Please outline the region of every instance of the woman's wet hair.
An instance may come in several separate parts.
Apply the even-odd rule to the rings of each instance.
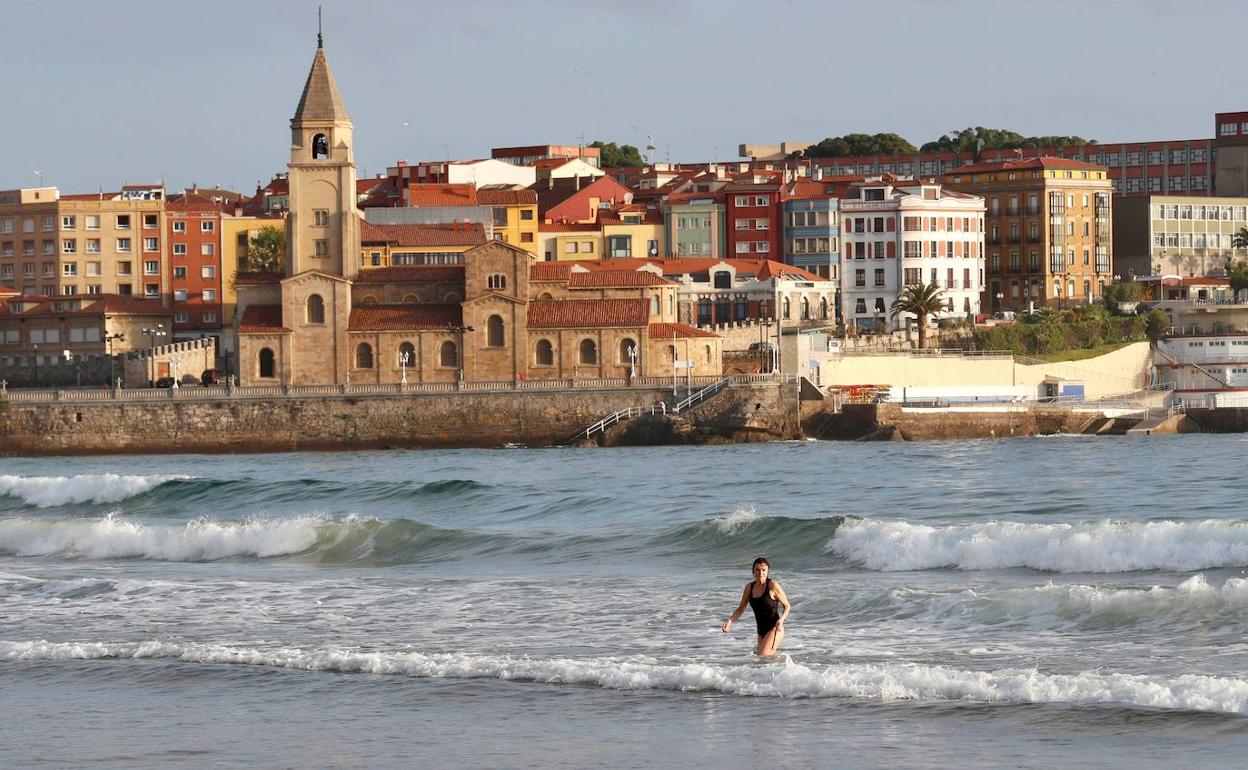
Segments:
[[[757,557],[752,564],[752,568],[757,566],[761,564],[766,565],[770,570],[771,566],[769,560],[765,557]]]

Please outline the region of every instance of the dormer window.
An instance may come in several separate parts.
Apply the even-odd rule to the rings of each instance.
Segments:
[[[329,157],[329,148],[328,139],[325,134],[317,134],[313,137],[312,144],[312,158],[315,160],[327,160]]]

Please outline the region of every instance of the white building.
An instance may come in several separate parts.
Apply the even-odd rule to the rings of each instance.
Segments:
[[[984,277],[984,198],[948,190],[938,182],[884,177],[853,184],[847,197],[840,201],[841,220],[843,309],[846,322],[862,329],[892,328],[891,307],[905,286],[923,282],[940,288],[947,307],[938,317],[962,318],[979,314]],[[898,323],[909,323],[908,313]]]
[[[1198,407],[1248,406],[1248,300],[1236,297],[1225,279],[1198,278],[1176,281],[1179,287],[1167,289],[1167,295],[1178,294],[1183,296],[1142,304],[1143,308],[1160,308],[1170,316],[1172,323],[1170,332],[1158,340],[1154,350],[1154,360],[1159,384],[1171,386],[1176,402]]]

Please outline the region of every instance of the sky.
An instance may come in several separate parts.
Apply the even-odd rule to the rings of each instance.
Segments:
[[[457,0],[322,0],[326,51],[354,126],[359,176],[376,175],[394,162],[487,157],[492,146],[603,141],[655,147],[653,161],[735,160],[738,144],[812,141],[853,132],[901,134],[917,146],[954,129],[980,125],[1034,135],[1077,135],[1103,142],[1212,138],[1215,112],[1248,110],[1248,58],[1242,55],[1248,3],[1207,0],[884,1],[798,0],[615,0]],[[318,3],[313,0],[215,0],[211,3],[155,3],[148,0],[0,0],[0,189],[55,184],[66,194],[118,189],[123,183],[165,182],[169,189],[217,185],[246,192],[284,169],[289,156],[289,125],[315,51]]]

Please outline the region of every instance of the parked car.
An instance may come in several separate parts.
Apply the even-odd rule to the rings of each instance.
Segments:
[[[154,384],[156,388],[171,388],[175,387],[176,379],[170,376],[162,377],[156,380]]]
[[[215,369],[205,369],[200,376],[200,384],[207,386],[219,384],[223,381],[219,372]]]
[[[998,311],[993,315],[994,319],[1001,321],[1016,321],[1016,315],[1015,311]]]
[[[751,352],[757,352],[761,351],[770,352],[775,349],[775,345],[770,342],[757,342],[749,345],[748,350]]]

